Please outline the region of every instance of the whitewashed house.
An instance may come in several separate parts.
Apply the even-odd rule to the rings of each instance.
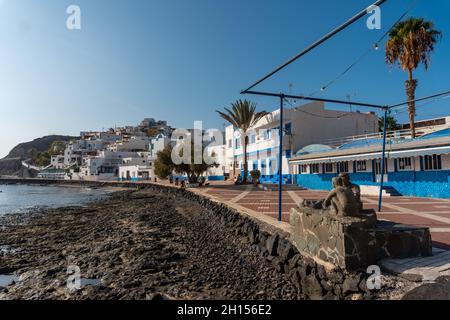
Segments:
[[[296,150],[320,140],[378,132],[379,128],[378,117],[373,113],[349,112],[326,109],[324,102],[314,102],[284,111],[283,136],[283,152],[282,156],[283,166],[283,182],[292,182],[292,177],[289,171],[288,161]],[[260,170],[262,175],[261,182],[278,183],[279,142],[280,110],[276,110],[259,121],[252,129],[248,137],[249,142],[248,149],[248,170]],[[226,139],[225,164],[232,177],[243,173],[243,142],[240,133],[232,126],[227,126],[225,133]]]

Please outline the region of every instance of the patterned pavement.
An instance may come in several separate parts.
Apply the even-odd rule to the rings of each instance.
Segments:
[[[434,246],[441,249],[450,250],[450,199],[437,199],[406,197],[386,197],[383,201],[382,212],[378,214],[379,219],[387,220],[399,223],[420,226],[429,227],[431,231]],[[204,189],[203,188],[202,193],[214,197],[221,201],[236,204],[246,209],[255,214],[261,214],[277,220],[278,214],[278,191],[267,191],[250,186],[236,186],[228,184],[222,184],[216,183]],[[290,187],[283,193],[282,220],[288,223],[290,209],[294,207],[304,199],[316,200],[324,198],[327,193],[322,191],[302,190]],[[377,197],[363,197],[364,207],[369,208],[378,209],[378,201]]]

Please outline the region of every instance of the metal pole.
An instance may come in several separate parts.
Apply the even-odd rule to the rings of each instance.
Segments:
[[[283,177],[282,170],[283,166],[282,162],[283,150],[283,122],[284,96],[282,93],[280,96],[280,120],[279,137],[280,141],[279,146],[279,180],[278,209],[278,221],[281,222],[282,220],[282,187],[283,183],[282,178]]]
[[[291,99],[301,100],[314,101],[326,102],[331,103],[347,105],[350,104],[348,100],[343,100],[323,98],[318,98],[299,95],[284,94],[284,98]],[[241,94],[247,94],[264,96],[273,97],[279,97],[281,93],[275,93],[256,91],[246,91]],[[350,101],[353,106],[359,106],[371,108],[381,109],[385,108],[379,105],[362,102]]]
[[[385,156],[386,148],[387,128],[387,120],[388,112],[389,108],[384,108],[385,112],[384,114],[383,141],[382,151],[381,168],[381,178],[380,187],[379,198],[378,211],[381,212],[382,210],[382,200],[384,183],[385,169]]]

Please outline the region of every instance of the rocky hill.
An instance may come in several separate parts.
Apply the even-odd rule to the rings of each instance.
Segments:
[[[77,137],[57,135],[52,135],[39,138],[29,142],[22,143],[13,148],[8,155],[4,158],[0,160],[0,175],[16,175],[21,176],[21,162],[27,158],[28,151],[33,148],[39,151],[44,151],[49,149],[51,145],[54,141],[69,141],[77,138]]]

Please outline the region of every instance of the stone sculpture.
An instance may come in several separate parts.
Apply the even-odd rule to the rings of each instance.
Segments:
[[[356,217],[360,215],[360,206],[354,194],[351,189],[344,186],[342,177],[337,177],[333,179],[333,185],[334,189],[328,194],[323,203],[323,208],[325,209],[331,207],[332,211],[337,215],[342,217],[349,216]]]
[[[349,188],[353,193],[359,206],[359,210],[362,211],[363,209],[363,204],[361,200],[361,191],[359,186],[355,184],[354,184],[350,181],[350,177],[348,173],[341,173],[339,177],[342,178],[342,182],[344,187]]]

